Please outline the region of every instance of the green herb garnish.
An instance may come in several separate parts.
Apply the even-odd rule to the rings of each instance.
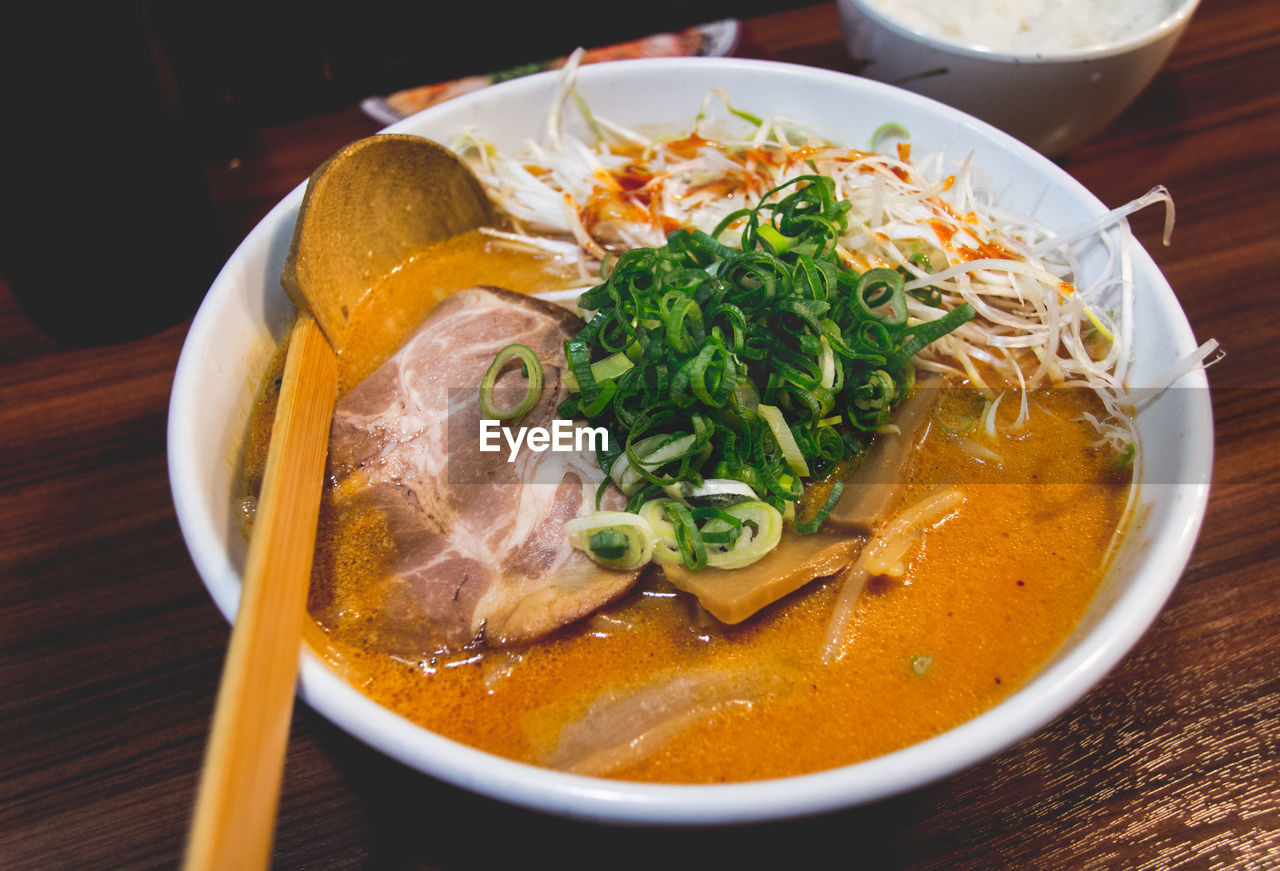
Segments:
[[[848,201],[836,201],[832,179],[808,174],[775,188],[754,208],[730,213],[712,233],[684,229],[673,232],[664,247],[636,249],[620,255],[604,281],[579,297],[579,308],[595,314],[566,346],[571,396],[558,408],[561,416],[581,416],[610,431],[609,450],[600,453],[601,466],[637,505],[674,487],[700,487],[707,478],[744,482],[766,503],[781,511],[803,495],[803,479],[827,474],[835,464],[862,451],[914,384],[914,354],[975,316],[967,303],[932,321],[909,324],[903,271],[884,268],[858,273],[840,262],[835,244],[847,227]],[[704,562],[696,517],[673,509],[667,516],[675,526],[686,563],[692,567]],[[838,493],[798,529],[815,532],[838,498]],[[741,222],[741,248],[719,241],[725,230]]]

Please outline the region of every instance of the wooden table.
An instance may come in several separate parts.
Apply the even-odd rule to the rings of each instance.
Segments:
[[[1061,160],[1066,169],[1111,206],[1165,183],[1176,197],[1178,222],[1172,247],[1160,246],[1158,210],[1136,216],[1134,227],[1177,291],[1199,338],[1218,337],[1229,354],[1213,371],[1217,433],[1215,484],[1204,528],[1186,573],[1164,612],[1130,656],[1087,697],[1037,735],[971,770],[897,798],[814,819],[728,830],[633,831],[569,822],[506,807],[412,773],[352,739],[301,705],[295,714],[277,835],[276,863],[279,868],[495,868],[542,859],[552,867],[677,866],[714,860],[717,867],[802,867],[835,861],[844,867],[1065,869],[1280,868],[1280,679],[1280,527],[1277,523],[1277,277],[1280,243],[1280,25],[1269,0],[1206,0],[1166,68],[1136,104],[1104,134]],[[7,287],[0,286],[0,597],[3,697],[0,707],[0,866],[9,869],[174,867],[179,862],[228,631],[203,588],[180,540],[166,477],[164,433],[168,393],[187,323],[134,340],[91,347],[60,347],[27,323]],[[253,132],[232,161],[207,167],[224,255],[283,194],[340,145],[377,127],[353,107]],[[743,53],[848,70],[833,3],[746,20]]]

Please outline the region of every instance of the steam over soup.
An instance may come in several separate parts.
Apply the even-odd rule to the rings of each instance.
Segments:
[[[867,759],[938,734],[988,709],[1035,674],[1070,633],[1091,602],[1131,506],[1136,443],[1123,398],[1126,359],[1123,284],[1102,276],[1077,284],[1071,238],[991,210],[976,168],[944,173],[941,158],[914,162],[905,143],[892,154],[830,145],[783,119],[765,119],[736,135],[700,126],[685,137],[650,140],[629,131],[591,146],[563,137],[534,153],[510,157],[473,138],[459,144],[509,222],[424,253],[385,278],[371,296],[420,297],[422,323],[382,324],[371,314],[365,341],[347,351],[309,604],[316,650],[375,701],[440,734],[500,756],[591,775],[668,782],[717,782],[801,774]],[[512,426],[569,418],[607,430],[615,447],[482,456],[474,442],[486,414]],[[255,477],[272,414],[273,381],[267,378],[247,446],[244,501],[251,519]],[[506,390],[520,402],[486,399],[487,388]]]

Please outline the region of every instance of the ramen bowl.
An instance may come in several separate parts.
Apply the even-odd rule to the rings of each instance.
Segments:
[[[307,704],[358,739],[430,777],[519,806],[584,820],[681,825],[736,823],[805,815],[880,799],[956,773],[1015,744],[1066,711],[1127,654],[1161,609],[1186,565],[1205,510],[1212,455],[1212,424],[1204,374],[1195,370],[1145,406],[1138,419],[1145,455],[1139,472],[1146,522],[1129,533],[1082,622],[1032,679],[990,710],[940,735],[869,761],[796,777],[716,785],[638,783],[569,774],[499,758],[433,734],[361,694],[308,649],[301,650],[300,694]],[[581,68],[577,88],[596,114],[625,124],[688,127],[713,89],[722,88],[740,108],[761,115],[775,112],[823,122],[830,136],[852,143],[867,143],[888,120],[910,129],[914,149],[933,149],[990,169],[1003,206],[1032,213],[1051,226],[1072,226],[1105,213],[1105,205],[1039,153],[979,120],[919,95],[861,78],[794,65],[732,59],[606,62]],[[170,408],[168,452],[176,514],[195,565],[216,605],[230,621],[235,617],[247,547],[232,496],[237,459],[256,391],[294,312],[279,282],[303,191],[300,186],[268,213],[223,267],[192,324],[177,370]],[[447,142],[473,127],[501,147],[514,149],[542,132],[558,76],[550,73],[519,79],[447,102],[396,124],[391,129]],[[1144,250],[1132,254],[1137,330],[1131,381],[1145,385],[1197,346],[1173,291]],[[1108,253],[1099,249],[1080,258],[1082,272],[1100,268]]]
[[[1080,47],[1038,50],[993,48],[979,36],[962,38],[938,35],[915,21],[887,14],[872,0],[838,0],[845,42],[861,76],[900,86],[941,101],[987,121],[1049,156],[1058,155],[1095,135],[1122,113],[1153,80],[1189,23],[1200,0],[1157,0],[1165,12],[1157,23],[1125,36],[1099,35],[1096,42]],[[1017,4],[1005,4],[1000,8],[1008,10]]]

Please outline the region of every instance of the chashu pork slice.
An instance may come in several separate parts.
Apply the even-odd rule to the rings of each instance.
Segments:
[[[585,441],[580,451],[534,451],[524,447],[513,455],[505,437],[495,439],[500,450],[482,450],[479,386],[496,353],[511,343],[527,345],[541,361],[545,385],[535,407],[510,428],[553,427],[557,406],[565,397],[563,343],[580,329],[583,322],[566,308],[498,288],[476,287],[444,299],[393,357],[341,399],[336,409],[331,433],[330,470],[340,497],[383,513],[397,555],[371,627],[381,649],[413,656],[457,648],[480,638],[497,647],[535,639],[592,613],[631,588],[640,573],[605,569],[569,545],[564,528],[567,520],[595,509],[595,495],[603,475]],[[520,366],[512,365],[498,381],[494,404],[509,408],[526,392]]]

